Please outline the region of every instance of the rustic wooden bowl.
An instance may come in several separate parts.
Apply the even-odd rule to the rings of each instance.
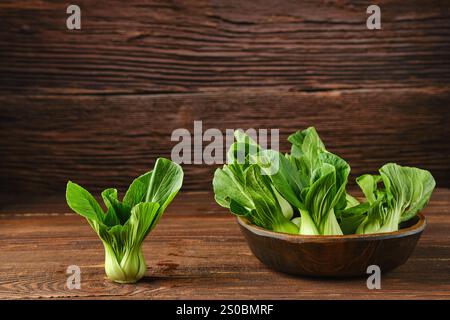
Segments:
[[[371,265],[378,265],[383,273],[405,263],[413,251],[426,225],[426,218],[420,213],[414,218],[401,225],[399,231],[386,233],[362,235],[326,236],[312,236],[296,235],[274,232],[263,229],[252,224],[246,218],[238,217],[238,222],[252,252],[265,265],[275,270],[290,274],[323,277],[346,277],[367,275],[367,267]]]

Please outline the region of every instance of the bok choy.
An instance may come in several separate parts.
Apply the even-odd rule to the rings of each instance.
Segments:
[[[379,171],[381,175],[364,175],[358,178],[357,181],[366,198],[367,209],[365,218],[357,228],[356,233],[361,234],[388,232],[397,231],[400,222],[406,221],[410,219],[427,204],[435,186],[435,182],[430,172],[426,170],[410,167],[405,167],[392,163],[384,165]],[[378,186],[382,183],[382,187]]]
[[[235,132],[236,141],[228,152],[228,163],[214,173],[213,185],[216,203],[230,210],[233,214],[246,217],[252,223],[266,229],[286,233],[309,235],[328,235],[359,234],[394,231],[398,229],[399,223],[410,219],[427,204],[435,184],[434,179],[428,171],[416,168],[404,167],[391,163],[380,168],[380,175],[363,175],[356,180],[363,192],[366,199],[361,203],[346,191],[350,170],[350,166],[345,160],[328,151],[314,128],[310,127],[289,136],[288,140],[291,144],[291,152],[286,155],[274,150],[265,150],[252,139],[239,130]]]
[[[242,216],[251,217],[253,223],[261,227],[279,232],[294,233],[298,233],[298,227],[291,220],[293,213],[293,209],[289,203],[281,196],[273,186],[267,176],[263,175],[258,165],[252,163],[261,149],[250,137],[237,130],[235,133],[236,141],[231,147],[227,155],[228,163],[221,168],[216,170],[213,181],[213,186],[215,195],[215,199],[218,204],[229,209],[232,213]]]
[[[66,195],[67,203],[71,209],[86,219],[102,241],[105,251],[105,270],[108,278],[118,283],[134,283],[144,276],[146,269],[146,265],[142,250],[142,244],[145,238],[156,225],[167,207],[181,188],[183,180],[183,170],[179,165],[167,159],[159,158],[156,162],[153,170],[142,175],[134,180],[120,202],[117,190],[112,188],[104,190],[101,195],[107,209],[106,214],[101,207],[90,193],[79,185],[69,181],[67,185]]]
[[[344,160],[326,150],[324,145],[314,128],[310,128],[295,133],[287,139],[292,143],[291,154],[286,155],[270,150],[260,152],[260,156],[266,159],[262,163],[270,162],[272,166],[279,166],[275,173],[266,172],[275,187],[286,200],[299,211],[300,215],[295,222],[299,225],[299,233],[306,235],[339,235],[343,234],[336,217],[336,213],[347,206],[345,188],[346,188],[350,167]]]

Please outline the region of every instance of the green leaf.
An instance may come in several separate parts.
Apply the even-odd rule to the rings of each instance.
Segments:
[[[326,151],[325,147],[318,134],[314,127],[310,127],[302,131],[298,131],[288,137],[288,141],[292,143],[291,150],[291,155],[295,157],[307,156],[309,159],[314,160],[320,152]]]
[[[320,153],[320,157],[323,163],[331,164],[335,169],[336,175],[336,189],[337,197],[336,201],[335,210],[343,210],[347,205],[347,194],[345,190],[348,181],[348,177],[350,173],[350,167],[348,163],[341,158],[334,154],[328,152]]]
[[[302,131],[297,132],[288,137],[288,141],[292,143],[291,150],[291,157],[296,158],[294,162],[301,174],[304,186],[310,183],[316,179],[317,173],[316,171],[321,167],[322,163],[320,155],[326,151],[325,147],[314,128],[310,127]]]
[[[239,203],[232,199],[230,201],[229,208],[232,213],[239,216],[249,216],[251,213],[252,209],[243,206]]]
[[[251,163],[253,158],[258,152],[254,145],[238,142],[236,142],[231,145],[229,150],[227,153],[227,164],[237,164],[241,165],[244,169],[248,167]]]
[[[375,203],[377,196],[377,185],[381,180],[381,176],[377,175],[376,175],[364,174],[366,175],[359,176],[356,180],[357,183],[363,192],[368,202],[371,204]]]
[[[380,170],[381,177],[385,186],[387,194],[392,194],[394,205],[398,207],[401,212],[400,221],[406,221],[411,218],[427,204],[435,186],[435,181],[430,172],[422,169],[411,167],[403,167],[394,163],[390,163],[383,166]]]
[[[249,209],[253,209],[254,205],[251,199],[247,194],[245,190],[245,172],[239,164],[230,164],[228,165],[224,165],[222,169],[219,168],[215,170],[213,181],[213,187],[215,195],[215,199],[219,205],[230,209],[230,204],[232,200],[241,206]]]
[[[269,178],[275,187],[282,196],[285,199],[296,208],[303,208],[303,205],[298,198],[303,187],[301,183],[300,175],[285,156],[276,151],[270,150],[265,150],[258,153],[259,162],[264,172]]]
[[[393,225],[386,223],[389,219],[389,222],[394,222],[391,214],[390,216],[388,210],[383,203],[382,199],[378,199],[371,205],[365,218],[354,233],[359,234],[369,234],[373,233],[395,231],[399,223],[397,222]]]
[[[280,193],[275,189],[277,188],[272,188],[273,192],[276,197],[276,201],[277,200],[283,214],[288,220],[292,219],[294,212],[292,207],[287,200],[286,201]]]
[[[298,228],[284,216],[271,186],[270,181],[267,176],[261,174],[261,168],[256,165],[251,165],[246,172],[246,182],[245,189],[253,201],[255,207],[253,219],[254,223],[264,228],[279,232],[294,233],[298,233]]]
[[[227,154],[230,163],[217,170],[214,175],[213,184],[216,201],[222,206],[230,209],[233,214],[245,216],[255,224],[270,230],[285,232],[293,232],[293,223],[301,234],[339,235],[339,234],[385,232],[397,230],[399,222],[408,220],[426,205],[435,186],[435,181],[428,171],[415,168],[403,167],[393,164],[387,164],[380,169],[380,175],[363,175],[356,180],[366,197],[366,201],[361,203],[346,192],[347,183],[350,172],[350,166],[345,160],[327,150],[315,129],[311,127],[290,135],[288,139],[291,144],[291,154],[284,155],[274,150],[263,150],[256,142],[240,131],[235,132],[235,140]],[[301,216],[293,219],[295,223],[288,220],[293,218],[298,209]],[[241,162],[237,161],[239,153],[242,155]]]
[[[243,169],[247,168],[252,162],[257,153],[261,150],[261,147],[250,137],[241,130],[235,130],[234,134],[236,142],[231,145],[227,153],[227,164],[238,164],[243,166]]]
[[[66,192],[66,200],[70,208],[74,211],[87,219],[92,220],[99,222],[103,222],[104,218],[104,213],[102,209],[98,203],[92,195],[88,191],[77,184],[69,181],[67,185]]]
[[[88,191],[69,181],[66,193],[67,203],[74,211],[85,217],[102,241],[105,249],[105,272],[111,280],[121,283],[133,283],[142,278],[146,270],[146,266],[142,251],[142,243],[147,235],[155,226],[161,217],[165,209],[175,196],[181,187],[183,178],[183,172],[180,166],[166,159],[159,158],[153,170],[135,179],[128,190],[124,198],[124,203],[118,200],[117,190],[113,188],[106,189],[102,193],[103,200],[108,210],[105,216],[100,206]],[[152,201],[143,202],[146,198]]]
[[[334,166],[324,163],[321,169],[321,177],[313,183],[309,189],[305,199],[305,207],[311,215],[311,217],[321,234],[327,235],[342,234],[342,233],[335,217],[334,208],[338,202],[344,190],[340,188],[338,189],[336,185],[336,170]]]
[[[127,205],[132,208],[137,204],[141,202],[145,199],[149,187],[152,174],[152,170],[140,176],[134,180],[128,189],[123,199],[123,203]]]
[[[115,199],[117,202],[117,190],[112,188],[110,188],[105,190],[101,193],[103,200],[107,208],[107,212],[105,217],[104,220],[104,224],[111,227],[116,225],[121,224],[116,212],[112,203]]]
[[[105,224],[112,226],[119,224],[124,225],[130,216],[131,207],[128,205],[119,201],[118,198],[117,190],[113,188],[109,188],[102,192],[102,197],[105,204],[108,209],[107,214],[105,218]],[[109,224],[106,222],[108,220]]]
[[[157,222],[162,214],[159,203],[149,202],[143,202],[136,205],[131,211],[131,215],[129,221],[127,222],[129,230],[128,235],[128,239],[130,246],[140,246],[140,245],[147,235],[155,226]]]
[[[300,230],[301,226],[301,217],[296,217],[292,219],[291,222],[295,224]]]
[[[310,213],[305,209],[300,209],[301,217],[301,222],[299,230],[299,234],[304,235],[320,235],[320,233],[317,226],[315,222],[312,218]]]
[[[162,212],[173,199],[181,188],[183,180],[183,170],[179,165],[165,158],[158,158],[151,176],[149,186],[145,200],[145,202],[155,202],[160,204]]]
[[[385,189],[377,189],[377,185],[380,178],[377,176],[364,175],[358,179],[358,183],[365,194],[370,206],[365,219],[355,232],[359,234],[377,233],[397,231],[400,222],[409,220],[411,218],[427,204],[435,185],[435,182],[432,176],[428,171],[416,168],[408,167],[403,167],[393,163],[385,164],[379,171]]]
[[[354,207],[360,204],[360,202],[355,198],[351,195],[347,193],[346,194],[346,200],[347,204],[345,208],[346,209],[353,207]]]
[[[348,207],[339,214],[339,224],[343,233],[346,234],[354,234],[361,223],[366,219],[367,213],[370,208],[370,204],[367,202],[363,203],[359,203],[352,206]],[[355,202],[351,203],[355,204]]]

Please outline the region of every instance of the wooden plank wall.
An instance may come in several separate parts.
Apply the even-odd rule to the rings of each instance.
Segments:
[[[450,128],[450,1],[377,1],[382,11],[382,30],[372,31],[366,28],[366,8],[373,1],[270,1],[266,0],[250,1],[75,1],[82,9],[82,31],[68,31],[65,25],[67,2],[46,0],[10,1],[2,0],[0,8],[0,191],[15,193],[62,193],[68,178],[96,191],[112,186],[124,188],[132,177],[148,169],[158,155],[168,157],[175,142],[169,141],[173,129],[181,128],[193,129],[193,120],[203,120],[203,128],[277,128],[281,129],[282,149],[287,150],[285,139],[290,132],[312,125],[316,126],[330,150],[339,154],[351,163],[353,176],[373,171],[388,161],[430,169],[441,187],[450,187]],[[209,190],[214,166],[187,165],[184,190]]]

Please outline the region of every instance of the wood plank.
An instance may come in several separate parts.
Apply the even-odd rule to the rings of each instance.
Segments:
[[[65,195],[50,195],[40,196],[37,194],[31,194],[27,195],[21,194],[11,194],[6,196],[3,193],[0,199],[0,214],[41,215],[68,213],[70,210],[66,203]],[[217,205],[212,192],[200,191],[180,191],[177,195],[169,207],[168,212],[173,212],[178,215],[183,214],[197,215],[212,214],[217,214],[224,213],[223,208]],[[97,194],[97,199],[100,204],[103,204],[103,200]],[[26,197],[27,201],[22,201]]]
[[[31,0],[23,1],[5,0],[0,3],[0,46],[6,49],[0,51],[0,92],[65,94],[96,93],[169,93],[206,92],[245,88],[259,90],[274,89],[288,91],[308,90],[407,88],[435,85],[447,87],[450,79],[450,27],[449,0],[437,1],[431,5],[425,0],[408,1],[386,0],[377,2],[382,11],[382,30],[376,31],[366,29],[366,10],[372,1],[345,2],[305,0],[300,2],[287,0],[229,1],[98,1],[78,0],[77,4],[82,8],[82,31],[68,31],[65,24],[67,3],[47,0]]]
[[[312,125],[317,128],[328,149],[348,160],[352,168],[351,180],[360,174],[375,171],[388,161],[430,169],[440,186],[450,186],[450,163],[447,158],[450,153],[450,107],[450,91],[425,88],[418,90],[343,91],[311,93],[253,93],[244,91],[239,93],[148,96],[80,96],[76,97],[36,96],[0,96],[0,151],[2,160],[0,167],[0,191],[14,193],[63,193],[68,179],[78,182],[95,192],[114,186],[123,192],[134,177],[150,169],[158,156],[170,157],[172,148],[179,142],[170,141],[173,129],[186,128],[192,133],[194,120],[203,120],[203,128],[233,129],[240,128],[275,128],[280,130],[280,147],[282,151],[288,151],[287,135]],[[183,165],[186,174],[183,190],[210,190],[215,165],[190,165]]]
[[[144,244],[144,251],[149,267],[145,278],[136,285],[121,285],[112,283],[104,278],[102,245],[84,220],[63,208],[57,213],[46,213],[47,206],[41,202],[29,203],[30,211],[42,213],[31,215],[14,210],[0,214],[0,295],[0,299],[47,298],[126,299],[336,299],[450,299],[450,226],[450,189],[437,189],[425,212],[429,223],[413,254],[406,264],[382,276],[382,290],[368,290],[365,283],[366,279],[357,278],[353,279],[329,280],[294,277],[271,271],[262,265],[250,252],[234,218],[229,214],[213,214],[209,207],[200,218],[194,205],[188,204],[184,207],[179,203],[169,207],[167,213]],[[72,264],[80,265],[82,276],[81,290],[69,290],[66,286],[66,267]],[[208,195],[203,195],[205,202],[209,202]]]

